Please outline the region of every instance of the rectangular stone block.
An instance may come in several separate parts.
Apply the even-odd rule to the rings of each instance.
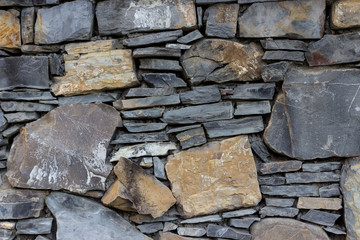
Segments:
[[[259,184],[262,185],[275,185],[273,186],[280,185],[284,185],[285,183],[285,177],[279,176],[260,176],[258,177],[259,181]]]
[[[334,222],[342,215],[327,212],[323,211],[315,210],[309,210],[305,215],[301,216],[301,219],[310,222],[315,223],[321,225],[328,226],[332,226],[336,223]]]
[[[237,102],[236,107],[234,114],[235,116],[254,115],[263,114],[267,114],[271,112],[271,106],[269,101],[252,101],[250,102]]]
[[[260,40],[262,47],[267,50],[289,50],[306,51],[307,49],[307,43],[303,42],[305,41],[295,40]]]
[[[238,85],[234,90],[234,94],[229,97],[230,99],[249,100],[272,100],[273,96],[275,92],[275,84],[273,83],[254,83],[252,84],[248,84]]]
[[[332,172],[308,173],[310,172],[298,172],[296,173],[286,173],[285,175],[287,184],[298,183],[304,183],[323,182],[338,182],[340,179],[340,173]]]
[[[125,119],[150,119],[163,117],[162,116],[165,110],[166,109],[161,108],[152,108],[150,109],[141,109],[129,111],[123,111],[121,112],[121,116]]]
[[[162,96],[166,96],[171,95],[176,93],[175,89],[173,88],[167,87],[165,88],[132,88],[127,92],[125,96],[126,98],[139,97],[143,97]]]
[[[182,67],[180,65],[179,61],[175,60],[161,59],[152,59],[148,58],[146,59],[140,59],[140,64],[139,68],[141,69],[152,70],[156,70],[175,71],[182,71]]]
[[[161,142],[168,141],[169,139],[166,133],[167,132],[159,132],[155,133],[139,133],[131,134],[123,133],[119,133],[116,137],[111,143],[112,144],[119,144],[136,143],[155,142]]]
[[[0,30],[0,48],[6,48],[10,49],[15,48],[20,48],[21,44],[20,24],[20,20],[17,16],[16,11],[15,9],[15,12],[10,11],[0,10],[0,23],[1,21]],[[1,1],[0,4],[1,6]]]
[[[299,197],[304,196],[312,196],[316,197],[319,196],[319,186],[313,185],[292,185],[272,186],[263,186],[265,185],[261,186],[261,192],[268,195],[273,196]]]
[[[202,128],[197,128],[188,130],[180,133],[176,135],[176,137],[180,142],[180,144],[183,150],[184,149],[191,148],[192,147],[201,145],[207,142],[207,140],[203,128],[201,127]]]
[[[271,174],[281,172],[292,172],[301,169],[302,163],[301,161],[293,160],[284,160],[286,161],[276,162],[264,163],[261,165],[260,172],[263,174]]]
[[[262,59],[264,60],[271,61],[292,61],[301,62],[305,61],[305,57],[304,52],[298,51],[282,51],[278,50],[280,51],[266,51]]]
[[[218,102],[221,100],[221,96],[218,87],[214,86],[206,86],[204,87],[194,87],[191,91],[181,92],[180,95],[181,102],[184,104],[196,105],[201,104],[209,103]]]
[[[118,40],[112,39],[108,40],[101,40],[85,42],[75,43],[70,43],[65,45],[65,51],[70,55],[75,55],[87,53],[98,52],[105,52],[116,49],[119,45],[119,44]]]
[[[301,197],[298,199],[297,208],[302,209],[317,209],[334,210],[338,210],[342,208],[342,199],[338,198],[323,198],[305,197]]]
[[[124,110],[140,108],[146,108],[151,107],[162,106],[175,105],[180,103],[179,95],[177,94],[173,94],[175,95],[165,96],[157,96],[153,97],[139,98],[123,100],[119,100],[113,103],[114,107],[119,110]]]
[[[133,53],[133,57],[135,58],[154,57],[181,57],[181,50],[179,49],[173,49],[161,47],[149,47],[145,48],[140,48],[134,49]]]
[[[176,41],[177,39],[183,35],[183,31],[181,30],[176,30],[174,31],[170,31],[155,33],[147,34],[136,37],[128,38],[123,40],[123,44],[128,47],[135,47],[146,46],[154,44]]]
[[[304,163],[302,166],[302,170],[305,172],[320,172],[329,171],[340,170],[342,166],[342,163],[340,162],[322,162],[320,163]]]
[[[259,213],[260,213],[261,218],[268,217],[280,216],[281,217],[294,217],[299,213],[299,209],[295,208],[287,207],[289,208],[279,207],[272,207],[266,206],[261,209]]]
[[[32,8],[24,8],[21,12],[21,36],[22,44],[24,44],[33,43],[34,39],[34,33],[35,13],[35,8],[31,7]]]
[[[291,198],[265,198],[265,201],[267,206],[280,207],[292,207],[295,201],[295,199]]]

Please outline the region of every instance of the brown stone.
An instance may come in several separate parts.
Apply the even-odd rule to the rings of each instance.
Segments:
[[[165,232],[167,233],[161,232],[160,231],[160,236],[159,240],[190,240],[194,238],[185,237],[181,236],[171,233]]]
[[[0,48],[20,48],[21,46],[20,33],[20,22],[18,16],[14,13],[17,11],[8,11],[0,10]]]
[[[319,209],[334,210],[338,210],[342,208],[342,200],[339,198],[325,198],[307,197],[301,197],[298,199],[297,208],[302,209]]]
[[[151,214],[152,217],[156,218],[162,216],[176,201],[171,192],[168,188],[153,176],[146,173],[142,168],[132,161],[125,158],[120,158],[118,164],[114,167],[114,171],[119,181],[127,192],[119,197],[123,198],[125,197],[133,203],[133,207],[141,214]],[[113,194],[108,192],[105,194]]]
[[[168,161],[166,165],[166,172],[171,184],[173,193],[177,200],[178,206],[182,215],[189,217],[214,213],[224,210],[230,210],[241,207],[256,206],[261,199],[261,195],[257,178],[257,174],[253,156],[247,136],[244,135],[231,138],[221,141],[212,142],[199,147],[177,153],[168,157]]]
[[[340,0],[335,2],[332,6],[331,19],[331,23],[333,28],[344,28],[359,27],[360,25],[360,1],[356,0]]]
[[[117,40],[112,39],[110,40],[103,40],[84,42],[78,43],[74,43],[66,44],[65,46],[65,50],[70,56],[70,54],[74,55],[87,53],[100,52],[105,52],[116,49],[119,43]]]
[[[62,77],[55,77],[52,89],[55,95],[69,95],[84,94],[95,91],[130,87],[138,85],[139,83],[135,75],[133,61],[131,55],[132,51],[128,49],[120,49],[116,50],[112,50],[103,52],[95,52],[82,55],[76,60],[65,60],[65,64],[66,76]]]
[[[127,199],[131,199],[127,190],[123,184],[119,181],[115,181],[110,187],[104,195],[101,200],[103,204],[112,207],[122,210],[127,211],[136,211],[133,206],[132,202]]]

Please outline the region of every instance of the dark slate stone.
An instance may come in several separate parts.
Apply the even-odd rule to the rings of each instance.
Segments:
[[[271,112],[271,106],[269,101],[252,101],[250,102],[237,102],[236,108],[234,114],[235,116],[254,115],[262,114],[266,114]]]
[[[284,161],[278,162],[274,162],[264,163],[261,165],[260,172],[263,174],[270,174],[282,172],[290,172],[297,171],[301,169],[302,163],[301,161],[291,160],[286,160]]]
[[[182,149],[187,149],[192,147],[201,145],[207,142],[206,135],[205,137],[205,133],[202,127],[199,128],[191,129],[180,133],[176,135],[176,137],[180,142]]]
[[[231,119],[233,116],[233,107],[231,102],[223,102],[219,103],[209,104],[204,105],[194,106],[181,108],[179,109],[166,111],[163,116],[163,121],[170,124],[190,124],[194,123],[212,121],[226,119]]]
[[[323,229],[326,230],[324,231],[337,235],[346,235],[346,232],[343,231],[337,228],[333,227],[327,227]]]
[[[1,102],[0,104],[2,109],[6,112],[47,112],[53,109],[54,107],[51,105],[37,103],[29,102],[21,102],[12,101],[8,102]]]
[[[250,84],[246,84],[238,85],[234,90],[234,95],[228,97],[231,99],[248,100],[272,100],[273,96],[275,92],[275,84],[273,83],[254,83]]]
[[[160,47],[148,47],[146,48],[138,48],[133,51],[133,56],[134,58],[153,57],[181,57],[181,50],[179,49],[175,49]]]
[[[345,63],[360,62],[360,32],[356,32],[354,33],[350,33],[338,35],[325,35],[322,39],[309,45],[308,51],[306,54],[306,58],[310,66],[331,65]]]
[[[53,95],[49,92],[0,92],[0,100],[23,100],[27,101],[40,100],[56,100],[56,98],[52,96]]]
[[[266,82],[279,82],[284,80],[286,72],[291,64],[290,62],[282,61],[280,62],[278,62],[266,65],[262,67],[262,73],[261,73],[263,81]]]
[[[292,207],[295,201],[295,199],[291,198],[265,198],[265,201],[267,206],[278,207]]]
[[[191,42],[195,41],[204,37],[200,32],[200,31],[196,29],[196,30],[193,31],[178,39],[177,42],[184,44],[187,44]]]
[[[304,52],[298,51],[266,51],[262,59],[264,60],[273,61],[296,61],[301,62],[305,61],[305,57]]]
[[[7,166],[6,161],[0,161],[0,169],[5,169]]]
[[[290,50],[307,51],[307,45],[304,41],[296,40],[291,40],[286,39],[282,40],[260,40],[262,47],[267,50]]]
[[[263,218],[269,216],[273,216],[290,217],[294,217],[299,213],[299,209],[295,208],[291,208],[275,207],[270,207],[266,206],[261,209],[259,213],[260,213],[261,218]]]
[[[40,100],[39,103],[53,105],[58,105],[59,101],[57,100]]]
[[[0,148],[0,160],[6,160],[8,157],[7,147],[5,146],[1,147]]]
[[[292,197],[312,196],[314,197],[319,196],[319,186],[313,185],[285,185],[281,186],[261,186],[261,193],[273,196]]]
[[[220,222],[222,221],[222,217],[221,219],[220,215],[216,214],[217,215],[210,215],[201,217],[197,217],[184,220],[183,220],[179,223],[184,224],[190,224],[203,223],[210,222],[214,223],[216,222]]]
[[[1,1],[0,2],[0,7],[15,6],[20,6],[24,7],[29,6],[33,6],[33,0],[3,0]]]
[[[279,176],[259,176],[258,179],[260,185],[284,185],[285,183],[285,177]]]
[[[169,139],[166,133],[164,132],[158,132],[154,133],[141,133],[131,134],[123,133],[119,133],[116,137],[111,143],[112,144],[118,144],[133,143],[152,142],[159,142],[168,141]]]
[[[243,4],[247,4],[259,2],[269,2],[284,1],[282,0],[238,0],[238,2],[240,5]]]
[[[146,122],[136,122],[125,120],[123,122],[124,127],[130,132],[135,133],[145,132],[158,131],[165,129],[167,125],[167,123]]]
[[[236,230],[232,228],[226,227],[221,226],[213,224],[209,224],[207,227],[207,236],[210,237],[225,238],[229,239],[244,240],[251,240],[251,236],[249,232],[242,230]]]
[[[181,92],[180,94],[180,98],[182,103],[184,104],[195,105],[209,103],[218,102],[221,100],[221,96],[219,90],[216,86],[205,86],[203,87],[195,87],[191,90],[193,91]]]
[[[181,127],[173,128],[166,132],[169,134],[172,133],[176,133],[185,131],[187,130],[201,127],[201,124],[196,124],[194,125],[185,126]]]
[[[191,45],[181,44],[172,43],[168,43],[164,46],[167,48],[175,49],[186,50],[187,50],[191,48]]]
[[[16,233],[19,234],[27,234],[31,235],[36,234],[50,234],[52,226],[53,218],[37,218],[35,219],[31,219],[21,220],[17,222],[16,227]]]
[[[218,3],[232,3],[237,1],[235,0],[196,0],[196,4],[203,5],[213,4]]]
[[[148,59],[140,59],[140,64],[139,68],[141,69],[152,70],[158,70],[177,71],[182,71],[182,67],[180,65],[179,61],[175,60],[161,59],[150,59],[146,58]]]
[[[25,44],[32,43],[34,39],[34,32],[35,14],[36,12],[35,8],[31,7],[30,8],[26,8],[22,9],[21,14],[21,38],[22,44]]]
[[[9,142],[7,138],[2,138],[4,137],[0,135],[0,146],[4,146],[8,144]]]
[[[302,166],[302,170],[305,172],[320,172],[329,171],[340,170],[342,166],[342,163],[340,162],[322,162],[320,163],[304,163]]]
[[[14,57],[0,58],[0,69],[3,69],[0,72],[0,90],[9,90],[20,87],[31,88],[44,89],[48,89],[50,84],[49,80],[48,63],[48,56],[22,56],[20,57]]]
[[[325,198],[335,197],[340,196],[340,188],[339,184],[330,184],[332,185],[324,186],[319,189],[320,197]]]
[[[113,106],[117,109],[120,110],[124,110],[140,108],[146,108],[159,106],[176,105],[180,103],[180,99],[178,94],[173,94],[175,95],[165,96],[158,96],[141,98],[137,98],[124,100],[120,100],[113,102]]]
[[[126,93],[125,97],[129,98],[134,97],[142,97],[161,96],[166,96],[171,95],[176,93],[175,89],[174,88],[166,87],[164,88],[132,88]]]
[[[141,109],[129,111],[123,111],[121,112],[121,116],[125,119],[150,119],[163,117],[162,116],[165,110],[166,109],[161,108],[152,108],[150,109]]]
[[[263,120],[261,116],[256,116],[254,117],[245,117],[238,119],[229,120],[221,121],[216,121],[205,123],[203,124],[205,128],[209,138],[221,137],[226,136],[233,136],[237,135],[255,133],[263,131],[264,127]]]
[[[252,134],[248,136],[251,147],[254,153],[264,162],[269,162],[271,161],[271,157],[266,146],[265,145],[261,136],[257,134]]]
[[[23,124],[17,124],[13,125],[2,132],[2,135],[7,138],[10,138],[17,134],[19,131],[23,126]]]
[[[15,231],[11,230],[4,229],[0,229],[0,239],[5,240],[11,240],[15,238]]]
[[[50,73],[53,75],[60,76],[64,76],[65,74],[65,67],[62,60],[62,57],[57,54],[53,53],[49,55],[49,65]]]
[[[65,193],[57,192],[52,192],[46,199],[46,203],[51,212],[55,217],[57,226],[56,239],[77,239],[81,240],[96,239],[111,240],[118,236],[125,240],[146,240],[148,238],[137,230],[137,229],[115,212],[99,203],[89,199]]]
[[[321,225],[328,226],[332,227],[335,223],[335,221],[342,215],[336,214],[335,214],[323,211],[315,210],[311,209],[313,210],[309,210],[305,215],[301,216],[301,220],[303,220]]]
[[[244,216],[251,215],[257,212],[255,209],[250,208],[248,209],[244,209],[232,211],[223,213],[222,216],[224,218],[229,218],[240,217]]]
[[[21,46],[21,50],[23,53],[30,54],[43,53],[60,52],[62,49],[61,45],[23,45]]]
[[[88,40],[91,38],[93,31],[94,16],[93,9],[93,5],[90,1],[84,0],[79,0],[71,2],[67,2],[60,5],[49,8],[40,8],[37,13],[37,18],[35,26],[35,44],[53,44],[66,41],[79,40]]]
[[[197,16],[197,21],[198,29],[202,28],[203,24],[203,11],[202,7],[198,7],[196,8]]]
[[[60,105],[64,105],[81,103],[85,104],[86,103],[105,102],[112,102],[117,100],[120,98],[120,94],[116,93],[94,93],[96,94],[81,95],[75,96],[59,97],[58,100],[58,104]]]
[[[163,161],[158,157],[153,157],[154,176],[159,179],[163,180],[167,180],[167,177],[165,171],[165,165]]]
[[[157,33],[153,33],[131,38],[125,39],[123,40],[123,44],[128,47],[134,47],[145,46],[160,43],[175,41],[184,34],[182,30],[176,30],[174,31],[169,31]]]
[[[33,0],[35,6],[53,5],[60,4],[60,0]]]
[[[39,118],[40,116],[38,113],[34,112],[17,112],[15,113],[10,113],[4,114],[5,118],[7,119],[8,123],[16,123],[27,122],[35,120]]]
[[[156,223],[151,223],[138,225],[137,227],[142,233],[149,234],[155,233],[161,230],[163,230],[164,225],[162,224],[164,223],[158,222]]]
[[[175,209],[170,209],[169,211],[162,216],[157,218],[154,218],[150,215],[134,215],[130,217],[130,221],[134,222],[138,224],[148,223],[161,222],[167,222],[174,221],[178,220],[178,217],[175,216],[180,215],[175,211],[175,214],[168,214],[171,213],[169,212],[174,213],[174,212],[171,211]],[[146,240],[148,240],[147,238]]]
[[[268,126],[264,134],[264,139],[268,146],[275,151],[296,159],[310,159],[336,157],[343,157],[360,155],[360,135],[356,133],[360,130],[360,125],[356,123],[360,120],[360,115],[358,110],[360,109],[359,81],[360,69],[346,68],[318,68],[296,67],[291,69],[287,72],[283,87],[284,95],[279,95],[273,108],[272,116]],[[291,128],[291,134],[288,132]]]
[[[260,221],[260,218],[256,217],[243,217],[245,218],[237,219],[230,219],[229,224],[230,226],[238,228],[249,229],[252,224],[257,221]]]
[[[0,50],[0,56],[2,57],[6,57],[11,56],[9,54],[2,50]]]
[[[8,125],[7,122],[6,118],[5,118],[2,110],[0,108],[0,131],[2,131],[7,128]]]
[[[158,88],[167,87],[172,87],[176,88],[181,87],[187,87],[187,86],[186,82],[182,79],[177,77],[174,73],[145,73],[141,75],[146,83],[147,82],[150,86]]]
[[[340,181],[340,173],[332,172],[322,172],[316,173],[302,172],[299,172],[295,173],[287,173],[285,174],[286,178],[286,182],[287,184],[296,183],[303,183],[322,182],[336,182]]]

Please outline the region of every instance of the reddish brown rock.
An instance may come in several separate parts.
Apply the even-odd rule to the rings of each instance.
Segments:
[[[0,48],[20,48],[21,46],[20,33],[20,22],[18,16],[18,12],[14,10],[12,11],[8,11],[0,10]]]

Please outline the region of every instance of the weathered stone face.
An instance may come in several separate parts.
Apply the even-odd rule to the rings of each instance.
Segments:
[[[0,48],[20,48],[21,46],[20,31],[20,22],[18,17],[12,12],[8,11],[0,10],[0,23],[1,21],[0,28]]]
[[[347,28],[356,27],[360,26],[360,17],[359,13],[360,9],[360,2],[356,0],[339,0],[341,1],[337,1],[332,5],[331,20],[332,27],[337,28]]]
[[[261,68],[263,65],[262,59],[263,53],[261,46],[254,43],[251,43],[247,45],[227,40],[215,39],[206,39],[195,44],[188,50],[184,53],[182,64],[187,75],[193,84],[197,84],[203,81],[211,81],[219,83],[230,81],[249,81],[261,79]]]
[[[286,37],[298,39],[317,39],[321,38],[324,30],[325,16],[325,0],[296,0],[294,1],[284,1],[278,2],[258,3],[252,4],[239,19],[239,27],[240,37],[252,38],[269,37]]]
[[[84,193],[89,190],[105,190],[105,181],[112,168],[110,164],[105,163],[107,147],[115,129],[119,124],[120,120],[120,114],[113,108],[103,104],[75,104],[73,105],[64,105],[53,110],[37,121],[26,125],[12,145],[7,167],[7,176],[10,182],[13,187],[44,189],[51,189],[55,190],[64,189],[74,192],[80,193]]]
[[[257,175],[254,161],[250,146],[248,142],[247,136],[239,136],[221,141],[213,142],[206,144],[206,145],[177,153],[168,157],[168,161],[166,165],[167,176],[170,181],[173,193],[177,200],[178,206],[182,214],[187,217],[214,213],[219,211],[232,209],[240,207],[255,206],[261,199],[261,195],[257,179]]]
[[[239,4],[218,4],[208,7],[204,14],[206,19],[206,35],[211,37],[230,38],[235,37],[239,10]]]

